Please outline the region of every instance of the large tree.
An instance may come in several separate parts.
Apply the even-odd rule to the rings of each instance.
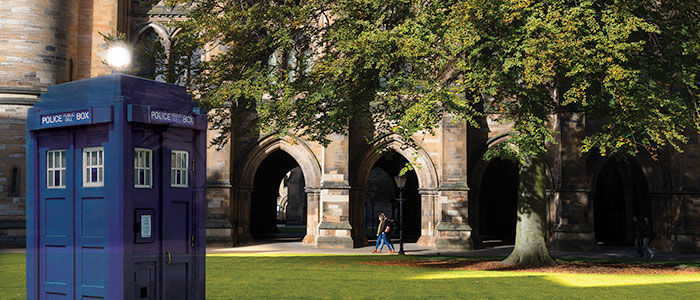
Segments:
[[[369,114],[378,135],[392,130],[408,139],[416,131],[434,129],[446,112],[476,127],[475,119],[484,115],[477,107],[499,112],[500,120],[514,124],[509,142],[496,150],[511,153],[521,164],[518,204],[518,218],[515,250],[504,262],[508,264],[538,265],[555,263],[547,250],[544,237],[545,189],[544,157],[548,143],[555,142],[551,120],[561,109],[578,110],[604,123],[599,132],[583,140],[583,150],[595,149],[603,155],[620,152],[635,155],[641,150],[654,153],[668,145],[676,147],[686,141],[691,128],[698,132],[698,61],[700,57],[698,4],[692,1],[603,0],[465,0],[445,1],[373,0],[309,1],[173,0],[171,4],[188,5],[191,11],[189,20],[184,23],[183,39],[199,42],[206,51],[222,50],[201,65],[202,72],[193,86],[193,92],[209,107],[244,105],[256,111],[259,128],[273,132],[299,134],[326,144],[329,133],[346,134],[351,118]],[[231,130],[225,116],[216,129]]]

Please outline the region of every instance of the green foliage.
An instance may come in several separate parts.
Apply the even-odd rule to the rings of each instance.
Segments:
[[[268,133],[286,134],[292,132],[325,143],[329,134],[346,134],[351,119],[359,115],[369,115],[377,137],[392,131],[406,138],[417,132],[434,130],[446,112],[476,127],[475,119],[485,116],[480,108],[497,113],[500,121],[514,124],[509,143],[520,157],[545,152],[547,144],[556,142],[552,116],[558,112],[581,111],[588,120],[601,120],[601,127],[589,126],[596,132],[582,140],[583,151],[595,149],[604,154],[620,152],[635,155],[641,148],[653,153],[668,145],[680,150],[679,145],[686,142],[690,127],[700,132],[698,99],[700,60],[700,5],[697,1],[609,0],[480,0],[426,1],[394,0],[332,1],[310,0],[303,1],[171,0],[168,5],[184,5],[190,8],[189,19],[180,23],[187,38],[212,55],[211,60],[201,63],[201,73],[197,74],[193,90],[199,99],[210,108],[245,107],[257,112],[256,127]],[[231,122],[216,124],[215,129],[230,130]]]
[[[599,120],[605,122],[600,130],[582,141],[584,152],[596,148],[603,154],[614,152],[637,153],[639,146],[652,151],[669,144],[674,147],[686,141],[687,128],[694,124],[697,130],[697,108],[693,113],[697,96],[686,88],[698,85],[693,75],[684,80],[674,79],[688,69],[697,74],[698,61],[697,52],[690,52],[698,45],[697,24],[698,4],[678,1],[570,1],[560,0],[538,1],[469,1],[458,1],[448,22],[450,29],[448,39],[454,53],[465,54],[466,60],[456,66],[464,76],[465,90],[471,91],[472,97],[484,97],[486,106],[499,113],[502,120],[514,123],[514,130],[510,141],[521,155],[543,152],[546,143],[554,142],[552,126],[548,124],[550,114],[567,110],[583,111],[589,120]]]
[[[197,81],[197,93],[204,104],[210,107],[244,106],[256,111],[258,128],[269,133],[295,132],[326,144],[329,134],[346,134],[350,119],[360,114],[369,115],[376,127],[376,136],[392,132],[407,136],[417,131],[433,129],[446,111],[450,110],[463,120],[470,121],[477,113],[472,107],[474,99],[465,99],[460,89],[452,84],[455,79],[447,49],[442,40],[445,29],[442,24],[447,17],[449,3],[398,0],[382,1],[273,1],[265,2],[203,0],[199,1],[170,1],[170,3],[191,6],[187,28],[213,55],[211,60],[202,63],[202,72]],[[230,130],[230,122],[221,122],[215,129]]]

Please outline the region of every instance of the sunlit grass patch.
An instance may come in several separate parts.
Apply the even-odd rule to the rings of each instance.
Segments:
[[[694,299],[700,294],[700,275],[617,275],[542,273],[494,271],[447,270],[398,266],[385,266],[369,265],[365,262],[414,259],[410,257],[374,255],[271,254],[207,254],[207,299],[374,299],[378,298],[397,299],[633,299],[642,295],[646,299]],[[25,299],[24,254],[0,254],[0,300]]]

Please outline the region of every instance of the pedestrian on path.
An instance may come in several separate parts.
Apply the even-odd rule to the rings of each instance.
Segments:
[[[644,257],[647,257],[653,259],[655,255],[656,252],[649,247],[650,241],[652,240],[653,236],[653,229],[648,217],[644,217],[643,232],[643,243]]]
[[[376,235],[377,237],[375,245],[375,249],[371,253],[376,253],[381,251],[380,246],[383,248],[384,239],[382,237],[382,229],[385,223],[386,219],[384,213],[380,213],[378,217],[379,221],[379,224],[377,228],[377,233]]]
[[[642,223],[637,216],[633,216],[634,240],[634,245],[636,252],[637,252],[636,257],[642,257],[644,256],[643,245],[643,225]]]
[[[389,253],[393,253],[395,248],[391,242],[391,236],[395,228],[395,223],[394,219],[386,219],[385,224],[386,222],[385,230],[384,228],[383,235],[383,240],[382,244],[379,249],[379,252],[381,252],[383,248],[383,244],[387,245],[389,249]]]
[[[382,244],[386,244],[387,245],[389,249],[389,254],[394,253],[394,247],[386,237],[390,236],[390,232],[393,227],[393,223],[385,217],[384,218],[384,223],[383,221],[381,225],[379,231],[381,232],[380,237],[382,240]],[[380,252],[383,247],[382,245],[380,248]]]

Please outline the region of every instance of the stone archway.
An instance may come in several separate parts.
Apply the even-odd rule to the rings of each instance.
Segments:
[[[320,195],[319,188],[321,176],[321,169],[318,160],[305,141],[294,137],[280,138],[276,136],[269,136],[261,139],[243,155],[244,159],[240,160],[243,164],[234,171],[235,180],[233,201],[231,214],[235,231],[232,236],[237,243],[248,243],[252,241],[250,230],[251,197],[255,187],[255,180],[258,169],[265,159],[275,151],[282,151],[292,157],[297,163],[303,174],[307,199],[307,231],[303,240],[304,244],[314,244],[317,233],[317,226],[320,219],[319,202]]]
[[[469,219],[472,230],[472,238],[477,245],[484,246],[481,235],[481,231],[484,227],[482,222],[488,222],[487,220],[483,220],[484,216],[483,198],[488,198],[488,195],[481,195],[484,191],[484,187],[490,185],[489,178],[489,169],[493,168],[492,162],[501,159],[497,157],[490,161],[484,160],[483,157],[487,150],[502,143],[507,142],[510,137],[510,130],[490,137],[486,143],[473,154],[469,162],[469,175],[468,180],[470,188],[469,195]],[[545,175],[547,180],[546,211],[545,219],[550,223],[546,225],[547,231],[547,235],[551,236],[550,228],[556,213],[553,209],[555,200],[550,193],[555,187],[549,162],[545,160]],[[515,188],[517,194],[517,179],[519,171],[519,167],[517,163],[513,162],[513,166],[506,166],[506,168],[515,168],[515,170],[509,170],[511,176],[515,182]],[[518,220],[514,210],[506,213],[502,215],[514,218],[512,223]],[[505,206],[511,209],[517,209],[517,195],[515,199],[510,199],[515,202]]]
[[[413,167],[418,183],[418,189],[420,196],[420,213],[421,223],[418,244],[431,246],[435,246],[436,232],[436,227],[438,220],[437,190],[438,182],[437,172],[434,164],[425,150],[408,147],[395,135],[389,135],[379,139],[360,152],[359,159],[353,165],[351,176],[351,183],[352,189],[351,193],[350,206],[351,213],[350,220],[352,227],[352,235],[355,246],[362,246],[366,244],[367,240],[365,236],[365,208],[363,204],[367,190],[367,180],[375,164],[381,159],[383,151],[392,151],[406,159]]]
[[[596,241],[611,244],[633,244],[632,221],[632,216],[636,215],[641,218],[645,216],[650,217],[656,237],[653,242],[655,247],[666,249],[671,248],[670,223],[670,210],[671,202],[669,177],[659,163],[643,156],[629,157],[625,160],[618,160],[613,157],[603,157],[594,154],[587,157],[587,167],[589,175],[589,220],[593,220],[592,224],[595,235]]]

